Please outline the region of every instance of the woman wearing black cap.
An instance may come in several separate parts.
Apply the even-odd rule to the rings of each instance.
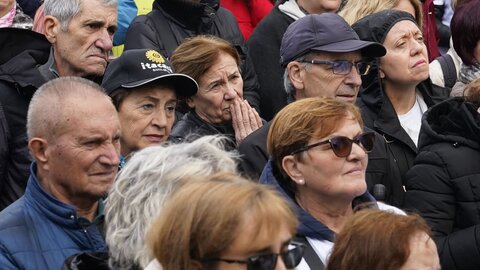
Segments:
[[[119,58],[112,61],[107,68],[103,80],[102,85],[110,96],[117,110],[122,127],[121,148],[122,157],[125,157],[131,153],[151,145],[155,145],[165,142],[169,136],[175,119],[175,110],[178,98],[193,96],[198,90],[197,83],[190,77],[183,74],[175,73],[171,65],[161,54],[154,50],[143,49],[125,51]]]
[[[396,10],[387,10],[369,15],[360,20],[352,26],[362,40],[374,41],[383,44],[387,51],[386,55],[375,61],[374,69],[366,76],[362,77],[362,85],[364,89],[360,93],[357,102],[361,109],[365,125],[383,135],[401,173],[404,186],[405,184],[405,174],[412,165],[417,152],[418,138],[423,113],[431,106],[448,97],[449,90],[441,88],[435,89],[429,79],[429,65],[427,49],[424,43],[423,35],[413,16],[407,12]]]

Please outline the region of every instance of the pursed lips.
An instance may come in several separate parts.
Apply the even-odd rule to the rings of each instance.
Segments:
[[[103,59],[104,61],[108,61],[108,54],[106,53],[94,53],[89,56],[91,57],[95,57]]]
[[[346,174],[354,173],[363,172],[363,170],[361,166],[357,166],[353,168],[346,172]]]
[[[426,64],[426,60],[422,59],[418,61],[411,67],[414,68],[420,65],[425,64]]]
[[[111,176],[112,180],[115,177],[117,170],[113,169],[112,170],[96,172],[89,174],[92,176],[107,177]]]
[[[148,140],[152,142],[157,142],[161,141],[164,137],[164,135],[158,134],[145,134],[147,135],[142,135]]]
[[[356,98],[356,93],[337,93],[336,96],[338,99],[346,99],[351,100]]]

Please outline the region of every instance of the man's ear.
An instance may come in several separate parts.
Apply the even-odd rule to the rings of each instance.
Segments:
[[[48,169],[48,163],[49,157],[48,142],[44,138],[40,138],[36,137],[31,139],[30,139],[28,143],[28,147],[32,155],[36,161],[37,162],[37,166],[41,167],[45,170],[46,169]]]
[[[288,64],[286,68],[288,72],[288,76],[292,84],[297,91],[300,90],[304,89],[304,84],[303,77],[302,72],[303,74],[304,69],[302,64],[296,61],[293,61]]]
[[[282,160],[282,167],[283,169],[290,178],[298,185],[303,185],[304,183],[304,178],[302,173],[299,169],[299,161],[292,155],[286,155]]]
[[[186,103],[187,104],[189,108],[194,109],[195,107],[195,105],[192,97],[189,97],[185,99]]]
[[[44,17],[45,29],[45,35],[49,42],[53,44],[57,41],[58,34],[61,30],[61,26],[60,23],[57,18],[56,18],[52,16],[46,16]]]

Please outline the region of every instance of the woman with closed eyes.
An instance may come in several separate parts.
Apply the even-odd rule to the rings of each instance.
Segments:
[[[267,163],[259,182],[276,187],[295,207],[300,223],[297,233],[298,240],[304,242],[313,255],[305,258],[296,269],[322,269],[333,246],[333,239],[335,234],[340,232],[348,218],[352,216],[355,208],[365,203],[374,207],[378,204],[367,191],[365,176],[368,159],[367,153],[373,149],[375,135],[371,132],[363,132],[363,124],[359,110],[353,104],[342,101],[326,98],[308,98],[291,103],[279,112],[274,119],[269,131],[267,145],[271,160]],[[378,207],[382,209],[387,208],[401,212],[396,208],[379,203]]]

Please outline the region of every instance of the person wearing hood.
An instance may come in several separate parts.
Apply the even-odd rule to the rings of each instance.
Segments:
[[[480,109],[480,78],[467,85],[465,92],[465,97],[456,97],[438,104],[428,110],[423,119],[419,143],[419,153],[415,160],[415,164],[407,174],[407,191],[405,201],[405,208],[415,210],[426,219],[427,223],[432,227],[433,235],[437,245],[442,267],[447,270],[466,269],[480,269],[480,218],[477,211],[480,206]]]
[[[368,193],[365,175],[368,159],[367,153],[373,149],[375,138],[374,132],[364,132],[360,111],[354,104],[330,98],[315,98],[302,99],[289,104],[276,115],[270,127],[267,146],[271,158],[267,164],[260,178],[260,183],[271,185],[284,195],[295,207],[300,223],[297,232],[297,240],[307,244],[304,259],[296,269],[323,269],[333,245],[334,235],[340,232],[348,219],[353,215],[355,209],[363,207],[376,207],[402,213],[398,208],[379,203]]]
[[[449,89],[433,86],[429,78],[429,64],[427,51],[422,32],[411,14],[403,11],[391,9],[378,12],[367,16],[356,22],[352,27],[362,40],[373,41],[383,44],[387,51],[386,55],[372,61],[373,65],[370,73],[362,78],[362,88],[356,103],[360,107],[365,125],[373,129],[384,137],[400,171],[404,186],[406,182],[405,174],[412,165],[417,152],[418,137],[420,130],[422,115],[431,106],[449,97]]]
[[[152,7],[152,11],[145,15],[137,16],[130,25],[126,33],[124,49],[154,49],[159,52],[168,59],[172,56],[173,52],[185,38],[192,37],[199,35],[213,35],[226,40],[233,44],[241,56],[241,64],[242,76],[244,80],[243,92],[246,100],[258,111],[259,102],[258,85],[257,78],[250,57],[246,52],[244,39],[237,22],[232,13],[226,9],[220,6],[219,0],[203,0],[199,1],[189,0],[155,0]]]

